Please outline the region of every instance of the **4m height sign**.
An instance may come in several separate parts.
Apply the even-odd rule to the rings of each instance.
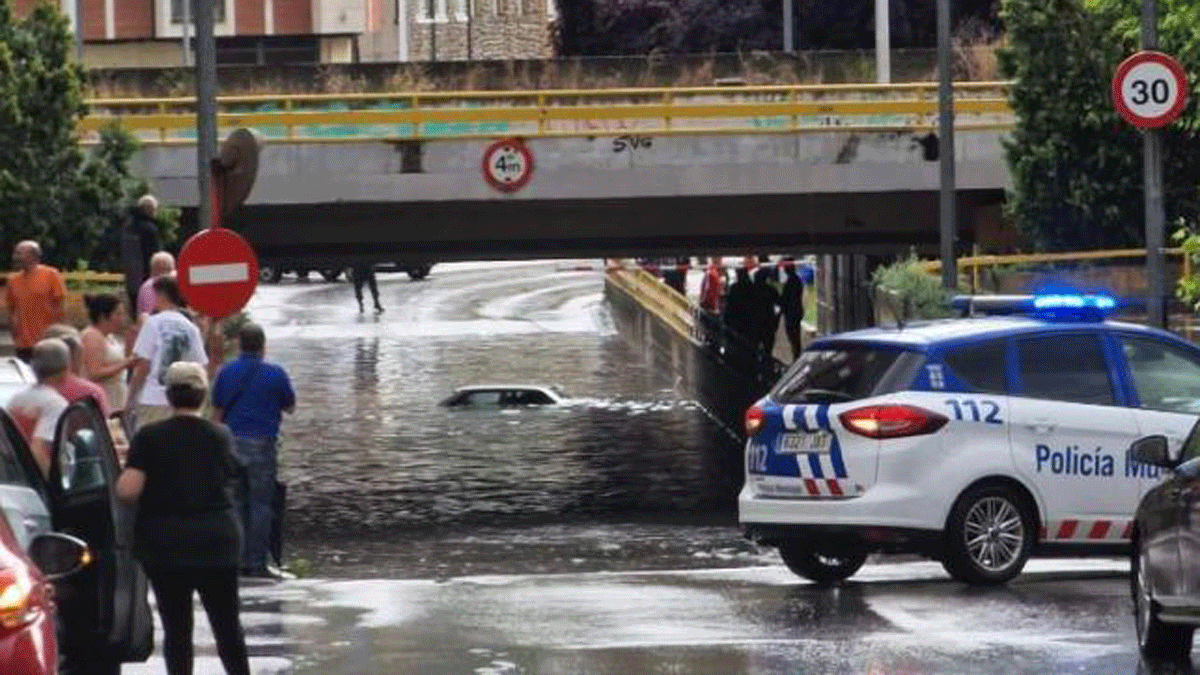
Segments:
[[[482,170],[485,180],[496,190],[510,193],[520,190],[531,180],[534,168],[534,157],[523,141],[514,138],[495,142],[485,150],[482,163]]]
[[[1118,68],[1112,82],[1112,95],[1116,109],[1124,119],[1138,128],[1147,129],[1162,128],[1174,122],[1186,108],[1188,95],[1188,78],[1182,66],[1172,57],[1157,51],[1142,51],[1126,59]]]

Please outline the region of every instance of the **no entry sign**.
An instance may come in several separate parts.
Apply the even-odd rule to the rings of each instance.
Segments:
[[[525,186],[531,179],[534,167],[533,155],[525,144],[519,139],[506,139],[492,144],[485,150],[482,166],[484,178],[494,188],[503,192],[514,192]]]
[[[1128,122],[1140,128],[1151,129],[1164,127],[1175,121],[1186,107],[1188,95],[1188,80],[1186,72],[1176,59],[1157,51],[1142,51],[1126,59],[1118,68],[1112,82],[1112,94],[1117,111]]]
[[[251,246],[234,231],[213,227],[196,234],[185,243],[178,260],[178,282],[184,298],[193,309],[208,317],[218,319],[230,316],[242,309],[253,295],[257,284],[259,271],[257,257]]]

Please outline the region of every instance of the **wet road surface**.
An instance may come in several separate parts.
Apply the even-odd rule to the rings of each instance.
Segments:
[[[415,283],[398,274],[379,277],[385,314],[359,313],[349,284],[295,283],[261,287],[248,311],[268,329],[268,356],[288,368],[299,393],[298,413],[286,422],[280,460],[282,476],[288,486],[288,554],[310,573],[326,576],[440,576],[486,572],[537,572],[712,565],[714,560],[753,564],[757,552],[734,530],[733,500],[740,482],[740,450],[706,414],[675,391],[672,378],[654,370],[615,333],[602,299],[603,278],[599,262],[544,262],[438,265],[428,281]],[[571,398],[565,406],[516,410],[450,410],[437,405],[458,386],[485,383],[559,384]],[[626,544],[656,551],[661,557],[630,565],[611,551]]]
[[[1034,561],[1025,575],[1006,589],[970,589],[950,581],[934,563],[887,563],[867,566],[849,585],[827,591],[799,581],[782,567],[601,574],[471,576],[442,580],[295,581],[244,589],[244,604],[255,673],[352,675],[461,674],[627,675],[661,673],[730,675],[821,674],[1072,674],[1192,673],[1191,669],[1143,663],[1136,654],[1124,561]],[[198,614],[199,675],[219,673],[207,627]],[[125,669],[131,675],[155,672],[162,666],[155,662]]]

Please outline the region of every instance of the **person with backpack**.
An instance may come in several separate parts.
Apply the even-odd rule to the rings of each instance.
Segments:
[[[296,403],[295,394],[286,371],[278,365],[265,361],[265,333],[259,325],[248,323],[241,327],[239,334],[240,356],[223,367],[217,376],[212,393],[212,420],[226,425],[234,436],[234,452],[244,469],[242,517],[246,536],[241,568],[243,576],[278,579],[280,575],[268,566],[272,526],[283,515],[276,512],[278,440],[283,413],[292,413]]]

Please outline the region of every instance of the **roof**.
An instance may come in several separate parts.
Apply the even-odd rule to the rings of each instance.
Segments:
[[[958,319],[949,319],[910,324],[902,328],[871,328],[829,336],[815,342],[813,346],[819,346],[823,343],[848,340],[887,344],[923,350],[928,347],[968,339],[996,338],[1019,334],[1057,330],[1083,329],[1103,326],[1107,328],[1165,336],[1175,339],[1180,339],[1168,332],[1136,324],[1113,321],[1095,322],[1054,321],[1021,316],[995,316]]]

